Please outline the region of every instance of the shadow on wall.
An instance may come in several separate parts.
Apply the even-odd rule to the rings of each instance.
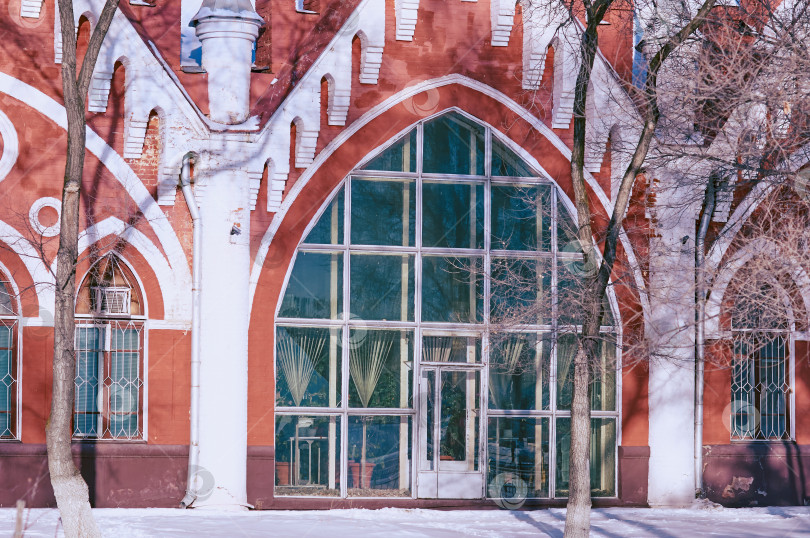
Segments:
[[[729,507],[808,505],[810,501],[810,478],[807,474],[806,467],[810,462],[810,446],[797,444],[793,442],[744,442],[727,445],[714,445],[704,446],[704,469],[703,474],[705,490],[708,498],[713,501]]]

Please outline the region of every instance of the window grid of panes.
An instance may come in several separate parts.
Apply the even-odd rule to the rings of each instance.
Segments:
[[[84,319],[78,318],[75,337],[76,357],[75,392],[73,422],[73,439],[140,440],[144,438],[143,425],[143,364],[144,334],[142,321]]]
[[[16,346],[18,327],[18,322],[12,290],[10,282],[4,280],[0,273],[0,439],[17,439],[17,398],[18,394],[17,373],[17,359]]]
[[[481,390],[489,404],[481,406],[481,448],[489,463],[488,484],[502,471],[516,474],[529,484],[529,497],[565,497],[567,493],[568,424],[570,420],[570,368],[579,327],[575,308],[559,308],[559,302],[576,303],[558,287],[576,279],[582,270],[572,221],[552,182],[537,175],[487,129],[454,112],[418,125],[353,174],[335,192],[300,245],[277,317],[276,341],[277,430],[276,495],[412,495],[417,432],[414,425],[416,393],[414,374],[422,364],[446,362],[451,351],[447,335],[476,340],[484,359],[471,366],[482,369]],[[616,399],[616,340],[612,317],[607,309],[602,380],[593,389],[592,476],[594,495],[615,496],[618,407]],[[368,428],[381,419],[397,422],[389,431],[389,447],[375,446],[377,463],[400,460],[398,472],[384,474],[370,469]],[[538,284],[529,297],[521,290],[513,298],[495,274],[500,270]],[[517,302],[525,313],[519,329],[495,329],[495,320]],[[525,322],[526,305],[541,303],[533,321]],[[364,424],[363,436],[352,435],[353,420]],[[378,480],[395,483],[396,487],[374,489]],[[531,362],[535,371],[521,370]],[[378,395],[388,388],[388,400]]]

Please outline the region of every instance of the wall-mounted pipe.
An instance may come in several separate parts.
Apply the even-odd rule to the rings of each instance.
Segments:
[[[202,222],[197,204],[191,186],[191,171],[192,157],[190,153],[183,158],[180,184],[193,224],[192,267],[192,324],[191,369],[190,417],[190,433],[187,482],[186,493],[180,504],[180,508],[188,508],[196,498],[196,488],[195,484],[199,460],[199,434],[200,368],[200,334],[201,306],[200,302],[201,280]]]
[[[700,219],[696,236],[695,247],[696,312],[695,357],[695,404],[694,427],[694,459],[695,489],[696,497],[703,497],[702,457],[704,410],[703,404],[704,384],[705,350],[706,275],[705,270],[705,241],[709,226],[713,217],[716,204],[717,179],[715,174],[711,174],[707,183],[703,207],[703,213]]]

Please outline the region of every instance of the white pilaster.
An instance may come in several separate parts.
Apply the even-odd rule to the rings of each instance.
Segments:
[[[248,344],[249,218],[249,178],[247,172],[228,168],[227,164],[215,160],[203,161],[196,175],[206,194],[199,201],[202,223],[201,348],[199,420],[201,424],[199,444],[200,452],[199,466],[213,477],[213,489],[210,496],[200,497],[194,503],[195,507],[238,509],[247,506],[246,487]]]
[[[659,201],[653,211],[658,221],[651,247],[650,274],[650,299],[652,318],[648,328],[652,349],[649,378],[649,438],[650,450],[648,499],[650,506],[690,506],[695,494],[694,465],[694,280],[694,248],[695,212],[687,200],[677,200],[676,181],[664,172],[656,171],[655,176],[660,182],[656,194]]]

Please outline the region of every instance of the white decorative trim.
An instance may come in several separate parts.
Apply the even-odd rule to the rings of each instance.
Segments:
[[[561,33],[552,43],[554,50],[554,69],[552,107],[552,126],[556,128],[568,129],[572,118],[575,95],[575,89],[580,63],[579,51],[574,47],[572,40],[578,44],[576,33],[569,30]],[[565,30],[571,29],[570,24]]]
[[[258,194],[260,188],[261,180],[264,172],[252,172],[248,171],[249,181],[249,207],[251,211],[256,209]]]
[[[336,35],[275,112],[259,134],[256,140],[258,146],[246,168],[251,176],[263,173],[264,167],[268,166],[268,187],[267,210],[272,213],[279,210],[289,172],[291,123],[296,125],[295,168],[308,168],[314,161],[320,129],[321,96],[321,80],[326,77],[328,84],[328,120],[330,125],[345,125],[351,98],[352,40],[357,35],[361,41],[360,83],[377,83],[385,38],[385,3],[377,0],[363,0]]]
[[[6,177],[16,163],[19,155],[19,146],[17,132],[11,120],[0,110],[0,135],[3,143],[2,156],[0,156],[0,182]]]
[[[17,230],[5,222],[0,221],[0,241],[4,242],[19,258],[27,270],[33,282],[39,305],[39,318],[46,319],[53,319],[52,309],[54,304],[54,276],[43,262],[37,249]]]
[[[88,110],[91,112],[106,112],[113,74],[112,70],[108,71],[104,71],[97,68],[94,72],[91,81],[88,93]]]
[[[412,41],[417,22],[419,5],[419,0],[396,0],[395,4],[396,26],[396,40],[405,41]]]
[[[86,133],[86,146],[88,151],[98,158],[134,201],[159,240],[178,282],[191,284],[191,277],[188,262],[179,240],[166,216],[147,190],[143,183],[119,154],[111,147],[94,131],[88,127]],[[67,126],[67,117],[63,106],[37,89],[0,71],[0,91],[40,112],[64,130]],[[190,306],[184,305],[174,305],[168,304],[165,317],[185,319],[190,316]],[[175,306],[178,310],[172,310]]]
[[[723,300],[728,286],[735,275],[746,263],[756,256],[768,256],[774,259],[784,259],[786,254],[783,249],[766,238],[760,237],[744,243],[722,267],[713,265],[712,269],[719,271],[710,288],[711,292],[706,304],[706,337],[710,339],[720,338],[721,334],[719,323]],[[791,265],[794,269],[791,277],[799,289],[806,311],[810,311],[810,277],[801,265],[800,261],[787,257],[792,261]]]
[[[514,24],[515,8],[516,2],[513,0],[491,0],[491,45],[501,47],[508,46],[511,32]]]
[[[59,199],[51,197],[45,197],[39,199],[33,203],[29,211],[29,220],[34,230],[42,236],[47,238],[56,236],[60,233],[61,203]],[[49,207],[55,209],[58,217],[56,223],[50,226],[43,225],[39,219],[39,213],[44,207]]]
[[[368,111],[337,136],[319,153],[314,162],[298,179],[278,209],[262,239],[251,268],[250,287],[250,297],[251,309],[261,271],[272,241],[290,207],[313,175],[339,147],[371,121],[396,105],[418,94],[431,89],[454,84],[458,84],[475,90],[501,103],[522,118],[550,142],[566,159],[571,160],[571,151],[552,129],[531,113],[505,94],[480,82],[458,74],[452,74],[439,78],[425,81],[407,88],[393,95]],[[649,318],[650,307],[645,284],[634,251],[625,231],[621,230],[620,239],[629,263],[633,269],[634,279],[640,296],[645,319]],[[585,174],[586,181],[608,214],[613,211],[613,204],[593,176],[586,169]],[[532,165],[542,169],[533,157],[525,159]],[[518,155],[532,157],[526,153],[521,151]]]
[[[184,321],[190,319],[191,311],[191,288],[190,281],[186,281],[172,269],[160,251],[146,235],[115,217],[109,217],[87,228],[79,234],[78,250],[80,254],[99,241],[111,236],[119,240],[124,240],[141,254],[155,274],[163,297],[164,307],[164,317],[168,320]],[[52,271],[56,272],[56,260],[52,265]],[[177,314],[170,317],[169,312]],[[133,268],[133,273],[137,276],[137,272]]]
[[[27,18],[40,18],[41,9],[43,4],[43,0],[21,0],[20,7],[20,16]]]

